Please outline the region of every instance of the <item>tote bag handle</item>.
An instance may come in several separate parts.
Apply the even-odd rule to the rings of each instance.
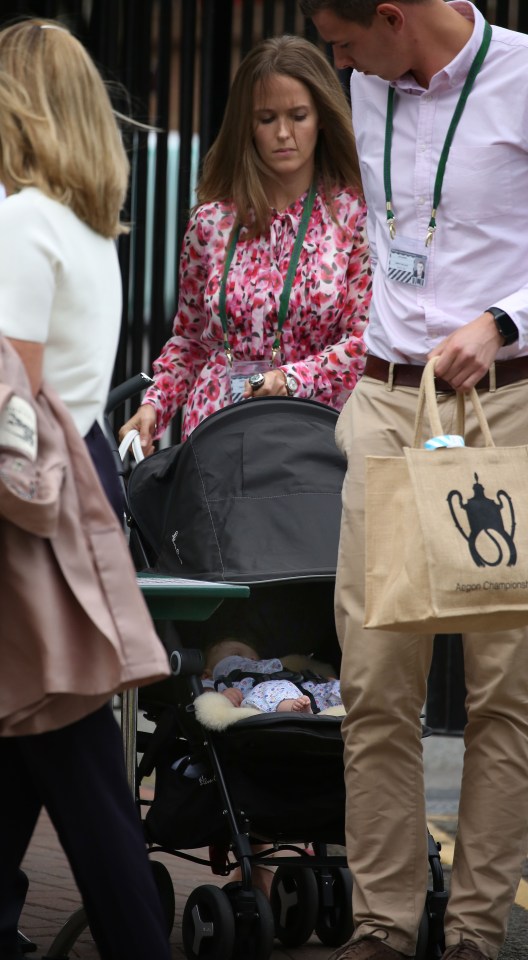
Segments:
[[[415,423],[413,447],[421,447],[423,442],[423,423],[426,408],[433,435],[442,435],[444,431],[441,421],[435,390],[434,371],[438,358],[434,357],[425,365],[420,385]],[[466,394],[458,391],[456,395],[457,400],[456,427],[457,433],[464,438],[465,432],[465,409],[466,397],[471,401],[484,441],[484,447],[491,447],[495,446],[479,397],[474,387]]]

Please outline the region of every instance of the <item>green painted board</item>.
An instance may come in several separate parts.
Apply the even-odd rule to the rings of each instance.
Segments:
[[[206,621],[226,598],[247,598],[250,592],[249,587],[239,584],[182,579],[175,577],[146,572],[137,575],[137,580],[154,620],[179,620]]]

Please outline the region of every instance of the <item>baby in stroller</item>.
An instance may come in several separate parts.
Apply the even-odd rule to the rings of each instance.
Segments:
[[[342,705],[339,682],[335,677],[322,677],[312,670],[297,672],[288,669],[287,657],[282,662],[279,658],[261,659],[254,648],[246,642],[233,637],[228,637],[211,645],[206,652],[204,672],[201,679],[205,690],[214,689],[223,694],[236,707],[252,707],[264,713],[283,712],[316,713]]]

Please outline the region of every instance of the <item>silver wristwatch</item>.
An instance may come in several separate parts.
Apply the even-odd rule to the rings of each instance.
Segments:
[[[296,379],[290,374],[285,374],[285,382],[287,394],[291,397],[295,395],[298,385]]]

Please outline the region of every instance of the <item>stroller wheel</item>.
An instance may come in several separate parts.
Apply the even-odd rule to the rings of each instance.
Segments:
[[[175,896],[173,884],[170,873],[165,865],[160,861],[154,860],[150,860],[151,867],[155,884],[160,898],[164,919],[165,917],[167,934],[171,933],[174,924],[175,912]]]
[[[352,902],[352,876],[347,866],[316,871],[319,887],[319,912],[315,926],[315,932],[320,941],[327,946],[337,947],[346,942],[351,938],[353,931]]]
[[[92,943],[87,919],[84,907],[79,907],[69,918],[56,936],[47,953],[45,960],[53,960],[53,958],[61,959],[67,957],[72,959],[80,956],[80,952],[85,944],[81,939],[84,933]]]
[[[429,914],[428,914],[427,905],[423,912],[419,928],[415,956],[415,960],[426,960],[430,956],[429,951]]]
[[[235,939],[235,920],[229,899],[224,891],[213,885],[201,885],[191,893],[184,908],[182,922],[182,939],[186,957],[190,960],[200,960],[205,957],[209,960],[231,960]]]
[[[279,867],[275,872],[271,888],[270,900],[275,922],[275,934],[285,947],[295,947],[304,944],[310,937],[313,932],[318,912],[319,898],[317,882],[312,868],[289,866],[291,867]]]
[[[249,891],[244,891],[240,882],[229,882],[223,889],[230,900],[233,913],[236,917],[235,926],[235,944],[233,954],[233,960],[269,960],[273,949],[275,926],[271,906],[265,894],[259,889],[254,887]]]

